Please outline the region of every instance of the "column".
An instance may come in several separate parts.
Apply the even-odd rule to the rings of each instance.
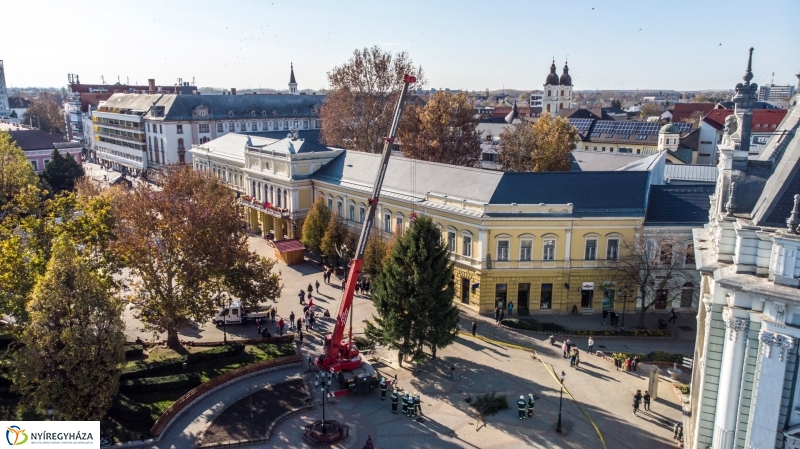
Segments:
[[[480,262],[480,268],[485,270],[487,263],[488,240],[489,234],[489,230],[479,229],[478,234],[478,244],[476,249],[477,253],[477,258]]]
[[[564,264],[565,269],[570,267],[570,261],[571,257],[570,256],[571,248],[572,230],[567,228],[566,233],[565,249]]]
[[[762,355],[760,365],[758,369],[758,384],[754,386],[755,397],[753,408],[750,415],[753,419],[747,443],[748,447],[758,449],[775,447],[778,429],[778,424],[783,391],[787,356],[789,351],[793,349],[795,342],[794,338],[786,335],[768,330],[768,322],[764,322],[759,337],[761,344]]]
[[[741,310],[725,307],[722,314],[726,329],[726,337],[723,347],[723,351],[720,369],[719,388],[717,400],[713,441],[712,449],[733,449],[735,439],[734,437],[738,412],[738,402],[741,385],[749,319],[747,312]]]

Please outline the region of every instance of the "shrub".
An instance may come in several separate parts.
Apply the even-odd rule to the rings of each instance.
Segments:
[[[217,347],[201,352],[191,353],[185,356],[176,357],[154,362],[149,362],[145,360],[139,361],[126,367],[123,371],[120,379],[125,380],[156,376],[168,374],[179,373],[182,369],[182,364],[185,363],[192,365],[230,357],[240,354],[244,351],[244,346],[239,344],[232,344],[232,345]]]
[[[624,362],[629,357],[638,357],[640,362],[659,362],[682,363],[684,355],[680,354],[673,354],[662,351],[654,351],[647,354],[635,353],[613,353],[610,357]]]
[[[353,341],[357,346],[360,350],[365,351],[372,347],[373,341],[368,338],[364,336],[355,336],[354,338],[353,336]]]
[[[131,345],[125,348],[125,359],[127,360],[139,358],[143,355],[143,346],[139,344]]]
[[[120,391],[124,393],[141,392],[153,392],[174,390],[183,389],[190,389],[195,387],[201,383],[201,377],[199,373],[188,373],[168,376],[150,377],[127,380],[120,382]]]
[[[205,351],[192,353],[188,354],[187,358],[188,364],[193,364],[202,363],[207,361],[230,357],[237,355],[243,352],[245,348],[244,345],[238,344],[232,344],[213,348]]]
[[[150,408],[130,399],[122,393],[118,393],[113,402],[109,410],[109,414],[118,419],[135,422],[152,422],[151,412]]]
[[[495,415],[498,411],[509,408],[507,401],[507,397],[504,395],[498,395],[493,390],[493,392],[481,395],[477,395],[475,401],[469,403],[483,415]]]
[[[686,395],[690,394],[690,386],[688,385],[679,385],[677,386],[681,393]]]

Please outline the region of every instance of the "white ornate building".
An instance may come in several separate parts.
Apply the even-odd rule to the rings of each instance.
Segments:
[[[561,77],[556,74],[556,67],[553,60],[550,68],[550,72],[547,77],[541,99],[542,113],[548,113],[553,117],[557,116],[559,112],[564,109],[568,109],[572,107],[572,82],[571,77],[568,73],[569,69],[566,62]]]
[[[800,122],[799,95],[791,99],[788,113],[757,157],[748,159],[753,105],[757,98],[757,85],[751,83],[752,48],[744,81],[735,87],[735,113],[726,119],[724,135],[718,148],[720,155],[717,186],[711,201],[710,221],[705,227],[694,231],[696,262],[702,276],[701,297],[704,307],[699,307],[694,369],[691,387],[691,412],[686,421],[686,445],[698,449],[760,448],[800,448],[800,394],[798,370],[798,340],[800,336],[800,203],[800,138],[796,135]]]

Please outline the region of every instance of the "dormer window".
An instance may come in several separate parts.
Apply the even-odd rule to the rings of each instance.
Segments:
[[[277,110],[272,110],[272,114],[273,116],[277,116]]]
[[[297,115],[297,110],[292,110],[292,114],[295,115]]]
[[[231,110],[228,111],[228,116],[231,117],[233,117],[233,111]]]
[[[263,115],[261,116],[267,116],[267,112],[266,110],[262,110],[261,114]]]
[[[256,112],[255,111],[251,111],[251,113],[250,113],[252,117],[255,117],[256,116]]]

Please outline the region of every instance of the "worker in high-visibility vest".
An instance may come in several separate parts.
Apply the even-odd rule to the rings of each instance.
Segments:
[[[524,395],[521,395],[518,401],[517,401],[519,417],[520,420],[524,419],[526,414],[526,409],[527,403],[525,399]]]
[[[382,377],[379,384],[381,393],[381,400],[385,400],[386,398],[387,389],[387,385],[384,377]]]
[[[397,413],[399,398],[396,390],[393,390],[391,394],[392,412],[392,413],[396,414]]]

